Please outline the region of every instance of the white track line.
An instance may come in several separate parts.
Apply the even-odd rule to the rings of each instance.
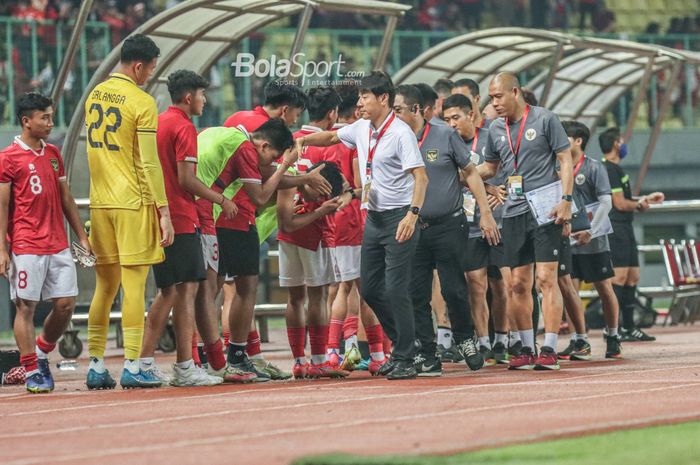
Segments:
[[[295,434],[329,430],[330,429],[344,429],[351,427],[385,423],[396,423],[457,415],[461,415],[496,410],[545,405],[550,405],[557,402],[566,402],[598,399],[607,397],[624,396],[691,387],[699,387],[700,383],[691,383],[677,386],[625,391],[584,396],[565,397],[507,404],[484,407],[477,407],[446,411],[390,417],[354,420],[344,420],[340,422],[302,427],[282,428],[259,432],[234,435],[229,434],[199,439],[174,441],[136,446],[111,448],[64,455],[51,455],[51,463],[90,459],[94,459],[125,454],[140,454],[180,448],[187,448],[220,444],[226,444],[230,445],[234,442],[271,437],[286,434]],[[21,459],[5,462],[4,465],[23,465],[44,464],[46,460],[46,455],[34,457],[26,457]],[[693,414],[700,417],[700,411]]]

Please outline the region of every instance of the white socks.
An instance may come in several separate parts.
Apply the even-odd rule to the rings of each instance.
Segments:
[[[89,369],[91,369],[100,374],[104,373],[106,371],[103,358],[91,357],[90,360],[89,365]]]
[[[358,340],[357,335],[354,335],[345,340],[345,352],[347,352],[351,349],[353,345],[357,346],[358,344]]]
[[[491,349],[491,345],[489,336],[481,336],[483,337],[478,337],[478,342],[480,346],[483,346],[487,348],[487,349]]]
[[[126,359],[124,362],[124,369],[128,370],[131,374],[138,374],[140,370],[139,361],[140,360],[130,360]]]
[[[184,362],[178,362],[174,365],[178,368],[182,370],[188,370],[194,368],[194,363],[193,359],[190,359]]]
[[[558,337],[558,333],[545,333],[544,342],[543,347],[548,347],[556,351]]]
[[[452,332],[450,328],[438,327],[437,342],[440,346],[441,345],[447,349],[451,348],[452,344]]]
[[[527,329],[529,330],[519,331],[520,339],[522,343],[523,347],[529,347],[534,353],[534,334],[533,329]]]

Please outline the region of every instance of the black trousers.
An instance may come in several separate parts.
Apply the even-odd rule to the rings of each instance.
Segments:
[[[463,248],[466,247],[468,225],[465,220],[464,215],[460,214],[433,225],[426,219],[426,229],[422,229],[413,261],[411,284],[411,294],[415,318],[416,336],[421,344],[421,351],[432,356],[437,349],[430,302],[432,294],[433,270],[436,269],[441,283],[441,293],[446,303],[454,339],[457,345],[475,334],[468,298],[468,289],[462,265]]]
[[[413,310],[409,291],[411,263],[420,232],[418,226],[410,240],[402,243],[397,242],[395,238],[398,225],[408,211],[408,207],[404,207],[380,212],[372,211],[368,213],[363,236],[361,251],[361,295],[377,316],[385,332],[394,344],[392,359],[396,361],[412,361],[415,353],[415,332]]]

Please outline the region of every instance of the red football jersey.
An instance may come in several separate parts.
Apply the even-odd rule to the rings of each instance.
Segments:
[[[194,196],[183,189],[178,182],[177,162],[184,162],[197,163],[197,132],[192,122],[185,112],[176,107],[172,106],[158,116],[157,142],[159,159],[161,163],[170,212],[175,234],[192,233],[200,226]]]
[[[246,141],[241,144],[230,158],[212,188],[219,191],[223,190],[221,186],[228,186],[235,181],[239,179],[244,183],[261,184],[262,178],[259,168],[257,151],[253,143]],[[242,231],[248,231],[250,225],[255,225],[255,219],[256,209],[253,203],[249,199],[247,195],[245,195],[246,202],[236,202],[238,207],[238,212],[235,217],[229,220],[222,215],[219,216],[216,222],[216,227]],[[243,186],[233,199],[237,198],[239,193],[244,191]]]
[[[8,239],[15,254],[52,255],[60,252],[69,246],[63,220],[63,213],[59,183],[66,179],[62,157],[57,147],[46,143],[40,153],[33,151],[17,136],[14,143],[0,152],[0,183],[11,183],[11,196],[8,224]]]
[[[224,122],[224,127],[236,127],[241,126],[249,133],[253,132],[270,119],[270,117],[262,106],[256,106],[253,110],[245,111],[240,111],[233,114]],[[244,189],[242,189],[234,196],[233,200],[239,208],[239,212],[237,216],[240,216],[241,210],[252,211],[254,217],[256,209],[254,205],[249,198]],[[231,229],[243,230],[247,231],[248,227],[242,228],[244,223],[240,222],[237,227]]]
[[[348,206],[343,209],[336,212],[335,217],[335,246],[356,246],[361,245],[364,225],[364,217],[361,212],[361,207],[360,199],[358,198],[353,200]],[[357,150],[349,148],[341,143],[335,146],[336,152],[336,161],[343,175],[353,189],[360,187],[355,185],[353,169],[353,160],[357,159]],[[344,125],[336,124],[333,129],[336,130]]]

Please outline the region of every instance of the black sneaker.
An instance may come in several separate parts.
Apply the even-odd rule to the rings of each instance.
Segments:
[[[622,358],[622,350],[620,342],[620,336],[612,336],[608,335],[605,339],[606,339],[606,351],[605,358],[620,359]]]
[[[437,356],[442,362],[451,363],[457,363],[462,361],[463,358],[454,343],[450,348],[446,348],[440,344],[438,344],[437,349]]]
[[[270,375],[261,371],[257,370],[254,364],[250,360],[246,355],[242,362],[231,364],[233,367],[249,373],[255,373],[256,376],[257,377],[249,381],[254,382],[266,382],[271,380]]]
[[[630,338],[629,342],[639,341],[640,342],[651,342],[656,340],[656,337],[647,334],[639,328],[634,328],[630,330],[627,330],[623,328],[621,332],[623,334],[622,341],[625,341],[625,337]]]
[[[495,359],[498,364],[508,364],[509,358],[508,354],[507,349],[503,343],[498,342],[493,345],[492,351]]]
[[[472,338],[468,338],[461,343],[457,345],[457,349],[469,368],[473,371],[476,371],[480,369],[484,366],[484,359],[483,357],[476,348],[476,346]]]
[[[436,356],[430,357],[419,353],[414,358],[414,365],[418,377],[438,377],[442,375],[442,365],[440,360]]]
[[[571,360],[582,361],[590,361],[592,358],[592,349],[590,344],[587,340],[579,339],[575,341],[574,350],[571,352],[570,357]]]
[[[378,376],[386,376],[392,371],[396,368],[397,363],[393,359],[389,359],[386,363],[383,364],[377,373]]]
[[[396,363],[394,369],[385,377],[389,380],[393,380],[414,379],[417,377],[417,372],[415,367],[413,361],[400,361]]]
[[[489,348],[485,346],[480,346],[479,348],[479,352],[482,356],[484,360],[484,366],[493,366],[497,364],[493,351]]]
[[[508,353],[510,357],[519,356],[523,348],[522,343],[519,339],[518,341],[517,341],[513,344],[508,346]]]
[[[558,352],[557,355],[560,360],[570,360],[571,354],[574,351],[575,347],[576,340],[572,339],[571,339],[568,346],[562,351]]]

